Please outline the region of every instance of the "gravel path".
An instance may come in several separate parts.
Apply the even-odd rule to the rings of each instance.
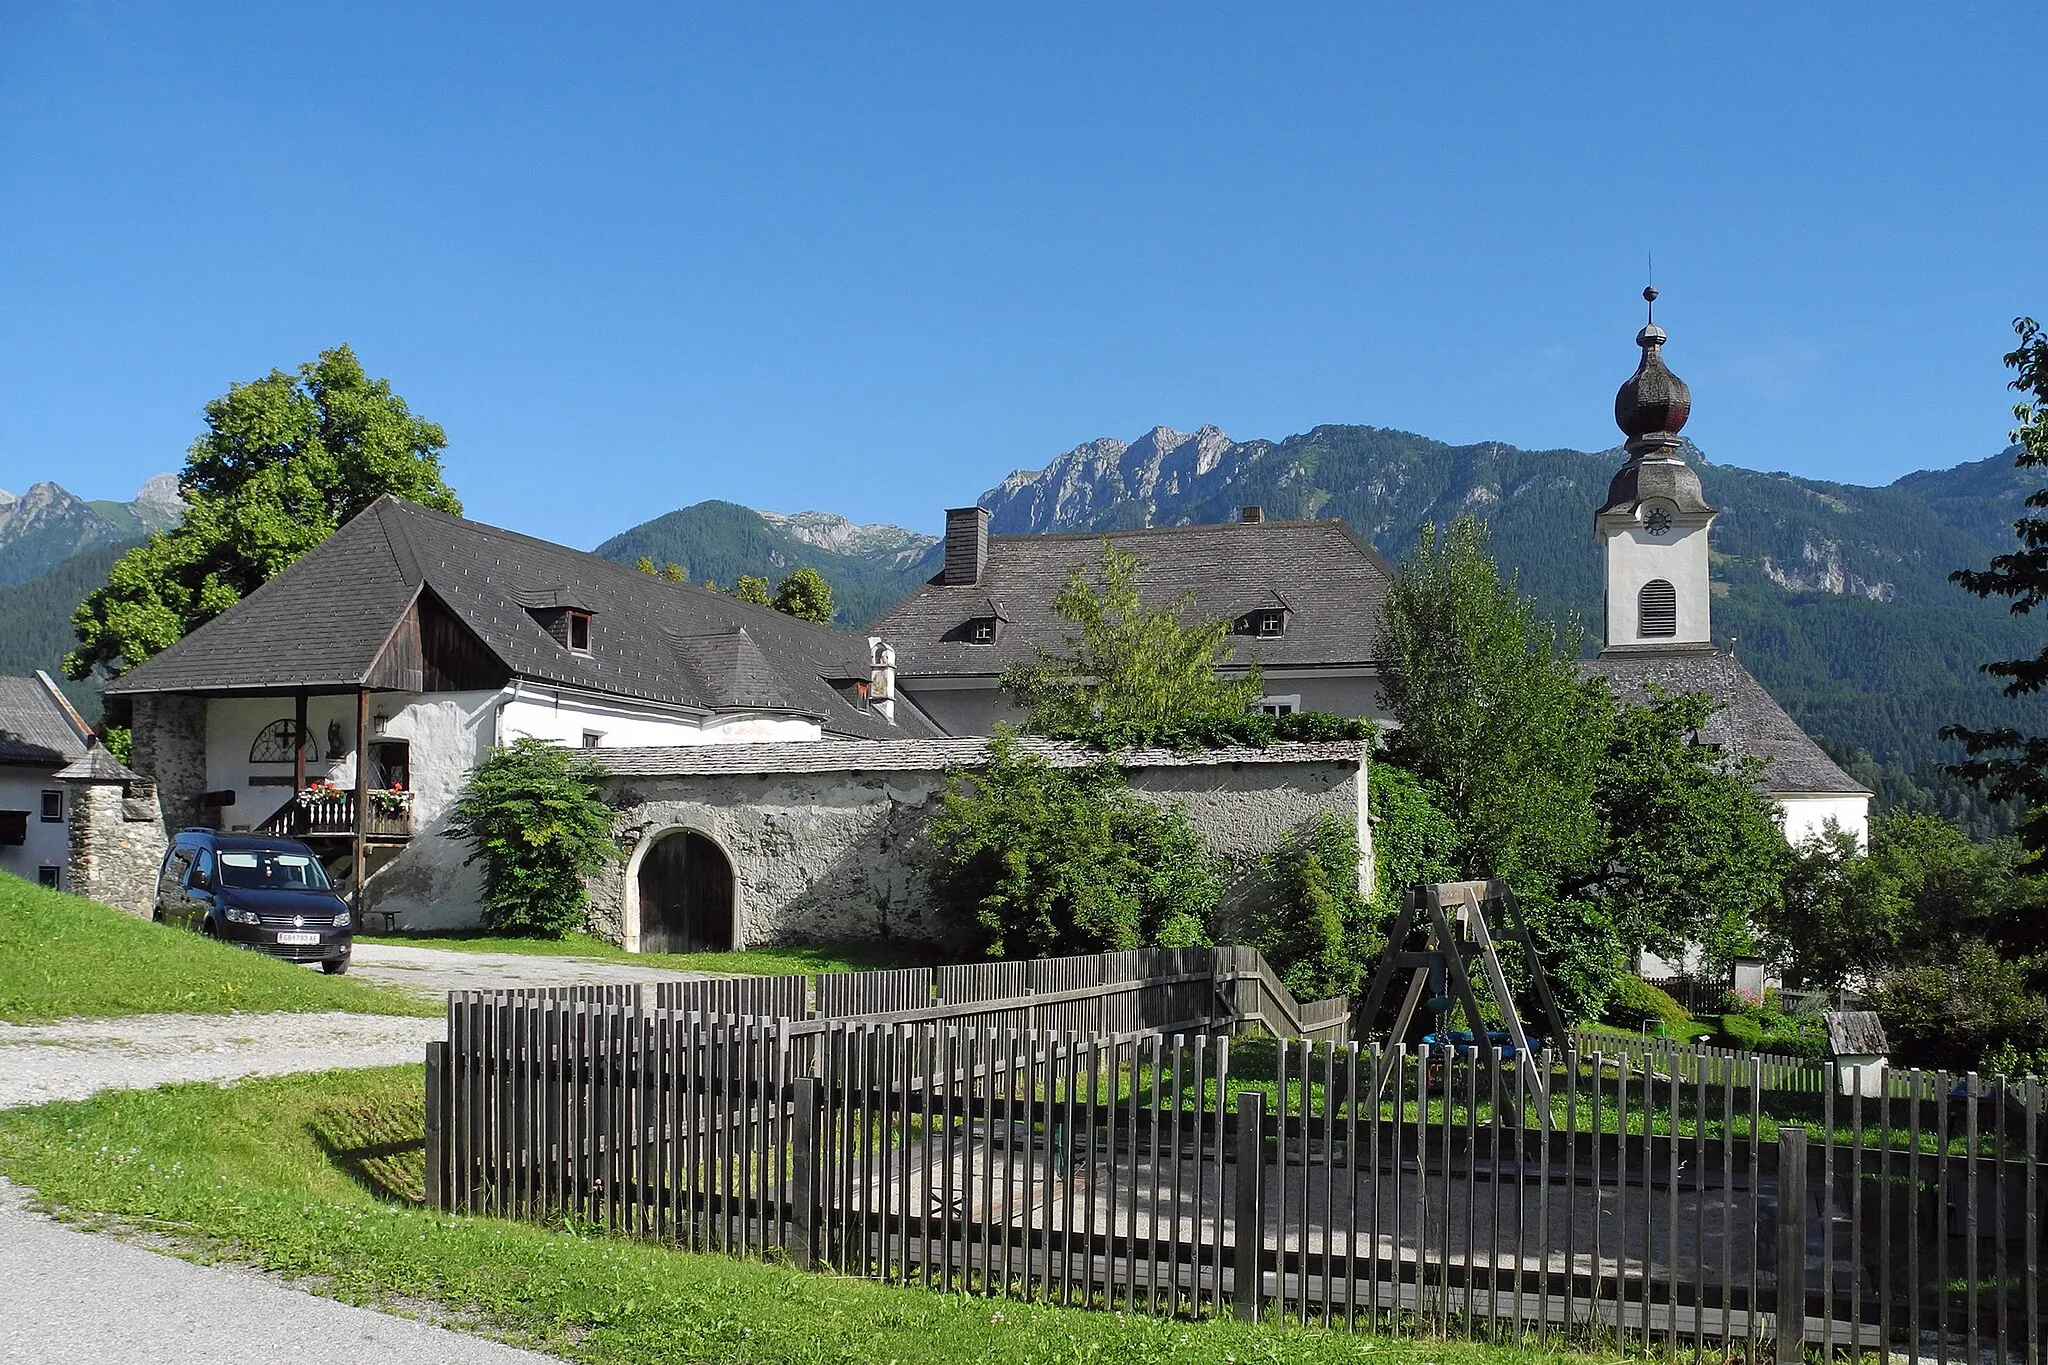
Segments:
[[[166,1365],[272,1365],[286,1360],[305,1365],[356,1365],[360,1362],[434,1365],[543,1365],[555,1359],[474,1336],[325,1299],[247,1269],[196,1265],[108,1237],[64,1227],[23,1209],[19,1191],[0,1180],[0,1361],[55,1365],[129,1361]]]
[[[480,952],[358,942],[353,948],[351,974],[373,982],[406,988],[420,995],[439,998],[452,990],[478,990],[704,979],[710,974],[680,972],[592,958]]]
[[[82,1098],[104,1089],[147,1088],[178,1081],[227,1081],[246,1077],[421,1061],[426,1043],[444,1035],[443,1019],[322,1012],[213,1015],[162,1014],[32,1025],[0,1024],[0,1108]]]

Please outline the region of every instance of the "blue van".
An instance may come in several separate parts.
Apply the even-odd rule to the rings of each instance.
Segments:
[[[316,854],[304,844],[290,839],[189,829],[175,836],[161,866],[152,918],[294,962],[319,964],[329,974],[346,973],[353,948],[350,909],[332,887]]]

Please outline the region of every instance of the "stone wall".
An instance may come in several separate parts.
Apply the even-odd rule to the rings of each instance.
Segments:
[[[946,781],[946,764],[935,763],[921,769],[748,772],[635,773],[615,770],[608,795],[620,808],[620,840],[627,856],[592,880],[592,930],[637,951],[639,944],[638,868],[652,842],[671,830],[693,829],[720,846],[735,873],[735,946],[898,937],[946,941],[962,938],[968,926],[952,922],[933,904],[917,872],[935,799]],[[1266,893],[1258,865],[1285,830],[1303,828],[1325,810],[1357,825],[1370,868],[1361,746],[1316,745],[1252,751],[1125,765],[1131,788],[1145,799],[1178,803],[1226,866],[1222,929],[1230,934],[1244,927]]]
[[[147,919],[152,913],[157,876],[168,842],[157,799],[147,783],[132,784],[132,795],[119,783],[74,780],[69,783],[71,795],[70,844],[67,889],[73,893]]]
[[[198,799],[206,789],[207,705],[203,698],[169,695],[143,695],[134,697],[132,723],[133,746],[130,767],[155,783],[163,824],[172,831],[201,824]]]

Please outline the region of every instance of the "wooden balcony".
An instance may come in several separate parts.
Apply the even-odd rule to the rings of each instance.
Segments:
[[[351,838],[356,832],[356,795],[350,789],[299,793],[258,828],[261,834],[291,838]],[[369,798],[363,832],[365,839],[380,842],[402,842],[412,838],[412,813],[409,801],[399,806],[372,792]]]

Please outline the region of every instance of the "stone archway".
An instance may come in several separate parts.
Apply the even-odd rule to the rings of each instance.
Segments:
[[[673,829],[656,836],[640,857],[635,879],[639,952],[686,952],[725,951],[733,948],[737,908],[732,864],[715,842],[694,829]]]

